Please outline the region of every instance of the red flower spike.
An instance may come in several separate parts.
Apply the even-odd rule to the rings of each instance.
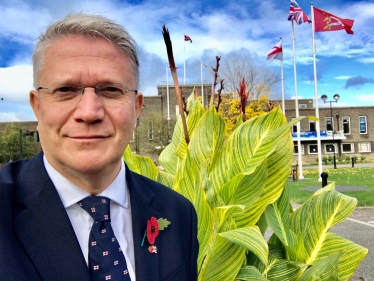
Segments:
[[[246,90],[246,86],[245,82],[244,77],[243,77],[242,81],[241,81],[239,89],[237,89],[238,95],[240,99],[239,109],[243,116],[243,121],[245,121],[245,109],[247,102],[249,94],[250,93]]]
[[[159,233],[159,226],[158,221],[155,217],[151,217],[151,218],[147,223],[147,239],[149,243],[149,244],[153,245],[155,242],[155,240]]]

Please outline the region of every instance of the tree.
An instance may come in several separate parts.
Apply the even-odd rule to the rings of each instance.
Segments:
[[[229,136],[235,128],[238,118],[240,114],[239,105],[240,107],[240,102],[238,98],[233,98],[233,94],[221,94],[222,100],[218,112],[220,116],[222,116],[226,123],[226,129]],[[245,114],[247,120],[251,119],[257,116],[265,114],[271,110],[274,106],[269,106],[271,103],[267,95],[263,94],[258,99],[249,101],[247,102]]]
[[[220,70],[221,72],[220,77],[225,81],[225,91],[228,93],[233,93],[235,98],[237,97],[237,88],[244,76],[246,87],[251,94],[250,99],[257,99],[264,94],[268,94],[272,89],[280,80],[280,75],[273,72],[267,67],[258,63],[250,56],[249,52],[242,49],[231,53],[224,57]]]
[[[32,137],[25,134],[27,131],[19,126],[20,125],[16,123],[12,123],[7,126],[5,131],[0,133],[0,163],[5,163],[11,161],[17,160],[21,158],[20,155],[22,149],[22,159],[27,159],[33,157],[37,152],[37,148],[34,142]],[[20,136],[22,136],[22,148],[21,147]]]

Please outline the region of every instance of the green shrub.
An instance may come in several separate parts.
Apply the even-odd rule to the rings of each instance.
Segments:
[[[328,156],[328,163],[333,163],[334,161],[334,160],[333,156],[329,155],[331,156]]]
[[[327,165],[329,160],[328,159],[326,156],[323,156],[322,159],[323,164]]]

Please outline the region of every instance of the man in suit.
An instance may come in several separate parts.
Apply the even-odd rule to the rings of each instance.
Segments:
[[[30,103],[38,122],[38,128],[43,152],[32,159],[10,163],[0,170],[0,280],[126,280],[139,281],[168,280],[188,281],[197,279],[197,220],[195,210],[188,200],[166,187],[130,171],[122,161],[122,154],[132,137],[137,118],[143,105],[143,95],[136,90],[139,84],[138,60],[134,40],[123,27],[103,17],[85,14],[72,14],[49,26],[44,34],[40,36],[33,53],[34,84],[35,90],[30,91]],[[101,233],[111,232],[113,237],[109,246],[117,245],[118,252],[114,263],[100,264],[109,255],[106,250],[97,262],[93,249],[97,248],[101,238],[96,241],[95,225],[100,225]],[[110,205],[110,221],[97,221],[94,217],[95,208],[85,208],[86,198],[99,199]],[[149,237],[158,231],[153,223],[147,231],[147,225],[153,216],[155,219],[166,218],[171,224],[159,233],[154,242]],[[122,265],[121,277],[104,272],[104,279],[95,273],[104,270],[115,270]]]

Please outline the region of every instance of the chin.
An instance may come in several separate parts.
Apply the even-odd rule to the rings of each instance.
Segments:
[[[80,173],[87,174],[97,173],[98,172],[107,170],[108,171],[113,171],[120,161],[122,155],[119,157],[105,157],[103,152],[99,153],[100,152],[91,151],[93,152],[77,153],[73,153],[70,155],[74,158],[68,157],[71,158],[64,162],[64,166],[68,169],[70,168]]]

